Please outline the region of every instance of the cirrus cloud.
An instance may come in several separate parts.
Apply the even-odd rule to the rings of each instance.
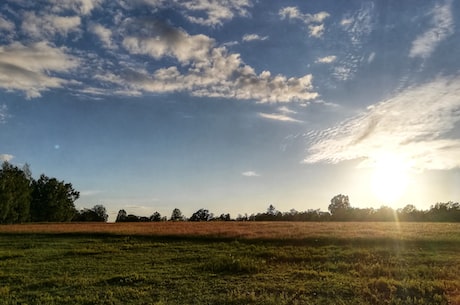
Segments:
[[[309,36],[312,37],[319,38],[323,35],[325,30],[323,21],[331,15],[324,11],[314,14],[302,13],[297,7],[293,7],[285,7],[279,10],[279,15],[283,21],[283,19],[294,20],[299,20],[308,26],[309,32]]]
[[[431,23],[432,27],[416,38],[412,43],[412,47],[409,54],[409,57],[420,57],[425,59],[430,56],[441,42],[454,33],[454,22],[452,12],[452,1],[446,1],[445,5],[436,5],[430,14],[432,17]]]
[[[460,121],[460,78],[439,78],[429,83],[407,89],[387,100],[370,107],[364,112],[331,128],[310,135],[312,143],[307,152],[304,163],[315,163],[319,162],[336,163],[348,160],[362,159],[361,166],[367,166],[373,163],[383,152],[389,152],[400,156],[409,162],[411,167],[419,170],[434,169],[442,170],[460,167],[460,138],[448,134]]]

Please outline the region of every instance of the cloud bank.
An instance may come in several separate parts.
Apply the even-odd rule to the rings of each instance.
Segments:
[[[157,11],[174,8],[190,22],[202,26],[216,27],[236,17],[247,17],[252,2],[247,0],[211,1],[206,0],[172,1],[159,0],[115,1],[105,12],[111,18],[97,19],[91,16],[102,7],[103,0],[44,0],[28,5],[16,3],[20,8],[13,14],[18,20],[18,32],[14,22],[0,15],[0,30],[9,35],[11,42],[0,44],[0,87],[8,91],[21,91],[29,98],[40,97],[43,91],[65,87],[79,93],[94,95],[116,95],[139,96],[145,93],[163,93],[182,92],[201,97],[214,97],[255,101],[261,103],[308,101],[318,96],[314,89],[312,74],[294,77],[263,71],[256,72],[254,68],[244,62],[240,54],[230,52],[224,44],[220,44],[213,38],[204,34],[190,34],[183,28],[161,18],[161,14],[155,15]],[[91,36],[104,50],[79,48],[85,35]],[[250,34],[243,36],[243,41],[267,40],[268,36]],[[139,9],[147,9],[154,11],[148,18],[139,14]],[[314,22],[325,18],[314,15]]]

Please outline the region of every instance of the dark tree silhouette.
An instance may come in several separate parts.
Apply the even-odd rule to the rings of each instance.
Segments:
[[[32,221],[41,222],[46,221],[55,222],[70,221],[74,216],[76,212],[74,203],[79,197],[79,192],[73,189],[72,185],[63,181],[59,181],[55,178],[50,178],[42,174],[38,180],[33,182],[32,187],[31,215]]]
[[[116,220],[116,222],[125,222],[127,218],[127,212],[123,209],[121,210],[119,210]]]
[[[154,222],[158,222],[162,221],[162,217],[160,213],[156,211],[156,212],[153,213],[150,217],[150,221]]]
[[[213,214],[211,213],[206,209],[204,209],[202,208],[194,213],[189,219],[189,221],[209,221],[213,219]]]
[[[30,217],[31,185],[32,182],[29,168],[27,163],[22,170],[17,167],[12,165],[7,162],[4,162],[0,171],[0,223],[19,223],[28,221]]]
[[[106,208],[102,205],[96,205],[91,209],[84,209],[77,213],[73,219],[71,220],[74,221],[80,221],[99,222],[107,222],[108,218],[108,213],[107,215]]]
[[[172,214],[170,220],[173,221],[181,221],[185,220],[184,216],[183,216],[181,211],[179,210],[181,209],[175,208],[172,212]]]

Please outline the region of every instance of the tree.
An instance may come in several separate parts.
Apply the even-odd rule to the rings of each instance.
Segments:
[[[229,213],[223,214],[225,213],[221,214],[218,218],[218,220],[223,221],[231,221],[231,217]]]
[[[31,217],[32,221],[41,222],[46,221],[55,222],[70,221],[74,216],[76,212],[74,203],[79,197],[79,192],[73,189],[72,185],[63,181],[59,181],[55,178],[50,178],[42,174],[38,180],[32,183]]]
[[[328,210],[329,210],[331,214],[336,220],[340,219],[341,220],[345,220],[343,219],[346,214],[346,213],[348,209],[349,211],[350,207],[349,197],[345,195],[340,194],[333,197],[329,206],[328,205]]]
[[[92,211],[94,211],[98,217],[99,219],[99,221],[107,222],[108,218],[108,216],[106,208],[102,205],[95,205],[92,209]]]
[[[98,222],[106,222],[108,219],[108,215],[106,212],[106,208],[102,205],[96,205],[91,209],[84,209],[77,213],[73,219],[71,220],[74,221],[79,221]]]
[[[19,223],[28,221],[30,218],[31,184],[32,179],[30,173],[29,167],[26,163],[22,170],[17,167],[12,165],[7,162],[4,162],[0,171],[0,223]]]
[[[190,221],[209,221],[213,219],[213,214],[211,213],[206,209],[201,209],[197,211],[196,211],[189,220]]]
[[[173,221],[182,221],[184,220],[184,216],[183,216],[181,211],[179,210],[181,209],[175,208],[172,212],[172,214],[170,220]]]
[[[158,222],[162,221],[162,218],[160,213],[156,211],[156,212],[153,213],[150,217],[150,221],[154,222]]]

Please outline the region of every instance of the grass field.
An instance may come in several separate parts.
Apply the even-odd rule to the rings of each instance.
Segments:
[[[0,304],[431,304],[460,304],[460,224],[436,223],[253,223],[246,222],[177,223],[80,224],[37,224],[0,226]]]

